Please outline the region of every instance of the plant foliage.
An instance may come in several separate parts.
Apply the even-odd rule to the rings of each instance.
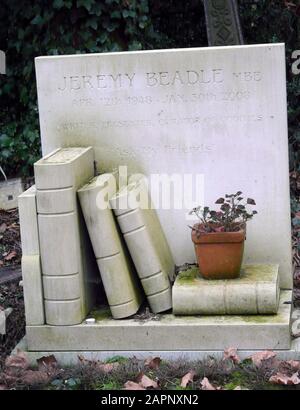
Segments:
[[[0,163],[8,175],[27,175],[32,173],[32,164],[40,156],[40,141],[34,65],[34,57],[43,55],[73,54],[176,47],[207,46],[207,40],[202,0],[167,0],[163,2],[155,0],[54,0],[47,2],[40,0],[1,0],[0,11],[0,49],[6,52],[7,64],[7,75],[0,75]],[[300,36],[299,19],[295,8],[280,0],[244,0],[239,2],[241,19],[246,43],[286,42],[288,93],[288,104],[291,157],[291,168],[299,167],[300,160],[299,153],[300,136],[299,123],[300,110],[298,102],[300,89],[299,84],[300,76],[291,75],[291,51],[300,47],[299,40]]]
[[[252,218],[257,212],[256,210],[250,211],[247,208],[248,205],[256,205],[255,201],[251,198],[243,199],[241,190],[234,194],[227,194],[223,197],[219,198],[215,203],[221,206],[219,210],[211,210],[207,205],[202,209],[200,206],[193,209],[190,213],[196,215],[200,222],[193,227],[191,229],[196,231],[200,236],[201,233],[222,232],[233,232],[246,228],[246,222]]]

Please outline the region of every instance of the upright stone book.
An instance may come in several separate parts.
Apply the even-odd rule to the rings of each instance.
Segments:
[[[33,185],[18,197],[18,206],[19,210],[20,226],[22,249],[22,259],[21,263],[22,267],[22,275],[24,294],[24,300],[26,321],[26,325],[42,325],[45,323],[43,290],[41,269],[40,252],[37,215],[36,198],[36,189]]]
[[[155,313],[166,311],[172,307],[170,280],[173,276],[174,270],[174,261],[160,224],[145,186],[142,180],[137,180],[122,188],[111,200],[111,205],[117,218],[118,223],[136,268],[151,309]],[[148,202],[146,207],[140,206],[134,199],[143,196],[148,198]]]
[[[197,267],[193,267],[185,271],[179,272],[172,290],[173,294],[173,314],[178,315],[247,315],[251,314],[255,315],[276,314],[278,310],[279,299],[280,295],[278,265],[271,265],[258,264],[256,265],[245,265],[242,269],[240,277],[236,279],[222,280],[208,280],[201,277]]]
[[[137,278],[127,258],[112,211],[109,204],[109,200],[115,193],[115,178],[113,174],[103,174],[95,178],[78,190],[78,195],[85,220],[90,237],[104,287],[112,315],[114,319],[119,319],[129,317],[137,312],[143,299],[137,282]],[[104,203],[100,203],[102,198]],[[105,203],[105,197],[108,199]]]
[[[95,285],[93,277],[95,273],[88,244],[88,238],[77,201],[76,192],[78,188],[92,178],[94,173],[94,159],[93,148],[63,148],[55,151],[35,163],[34,167],[37,192],[37,206],[39,235],[46,323],[52,325],[74,325],[82,322],[93,305]]]

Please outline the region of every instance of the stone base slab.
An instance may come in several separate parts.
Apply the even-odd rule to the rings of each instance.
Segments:
[[[157,356],[164,360],[176,361],[181,360],[191,361],[198,360],[203,360],[209,357],[213,357],[217,359],[222,359],[224,353],[223,350],[199,350],[179,351],[169,350],[159,351],[155,350],[127,351],[54,351],[28,351],[26,337],[21,340],[12,353],[13,354],[20,350],[25,352],[32,366],[36,366],[36,360],[44,356],[52,355],[53,354],[60,365],[65,366],[75,365],[79,363],[78,355],[88,360],[94,360],[105,361],[115,356],[120,356],[128,358],[134,357],[141,360],[144,359]],[[279,350],[273,349],[279,359],[284,360],[300,360],[300,338],[292,340],[290,349]],[[249,357],[259,350],[239,350],[238,354],[242,361],[243,360]]]
[[[95,318],[94,324],[84,322],[80,325],[68,326],[27,326],[27,342],[29,351],[121,351],[178,351],[223,350],[229,346],[245,350],[277,349],[279,350],[290,349],[291,339],[290,332],[292,291],[281,291],[278,314],[274,315],[224,316],[186,316],[176,317],[171,314],[160,315],[160,320],[150,320],[143,322],[132,319],[112,320],[109,310],[95,311],[89,316]]]

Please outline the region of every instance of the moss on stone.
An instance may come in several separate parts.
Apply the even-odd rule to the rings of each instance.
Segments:
[[[198,268],[194,267],[196,268],[192,268],[185,271],[180,272],[178,276],[177,275],[176,283],[180,285],[184,285],[184,284],[193,282],[198,276],[199,278],[199,272]]]
[[[109,307],[100,307],[102,308],[95,309],[91,311],[88,317],[90,318],[94,318],[96,321],[96,322],[104,320],[111,319],[111,313]]]

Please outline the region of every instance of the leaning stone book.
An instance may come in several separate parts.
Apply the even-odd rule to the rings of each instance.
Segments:
[[[36,187],[36,194],[42,277],[44,296],[45,318],[46,323],[52,325],[73,325],[81,323],[93,306],[95,294],[95,277],[97,270],[96,264],[93,265],[92,251],[76,195],[77,189],[93,177],[94,172],[93,165],[94,155],[92,147],[84,148],[76,147],[58,149],[34,164]]]
[[[208,280],[201,277],[197,267],[193,267],[185,271],[180,272],[177,277],[173,289],[173,314],[178,315],[223,315],[228,314],[232,315],[263,314],[277,314],[280,294],[279,284],[278,265],[269,264],[267,265],[259,264],[257,265],[245,265],[242,269],[240,277],[236,279],[222,280]]]
[[[174,269],[174,261],[158,219],[154,210],[147,190],[145,186],[140,180],[137,180],[122,188],[116,195],[112,197],[110,202],[116,216],[117,220],[140,279],[152,312],[157,313],[169,310],[172,306],[170,279],[173,275]],[[137,203],[135,203],[135,199],[144,195],[147,197],[148,205],[145,209]]]
[[[124,249],[113,213],[109,206],[109,201],[105,207],[105,196],[109,200],[115,192],[114,185],[115,176],[112,174],[104,174],[94,178],[77,191],[85,220],[90,237],[102,280],[112,315],[114,319],[119,319],[129,317],[137,312],[143,299],[138,284],[138,279],[128,259]],[[100,204],[101,198],[103,199],[103,205]]]

